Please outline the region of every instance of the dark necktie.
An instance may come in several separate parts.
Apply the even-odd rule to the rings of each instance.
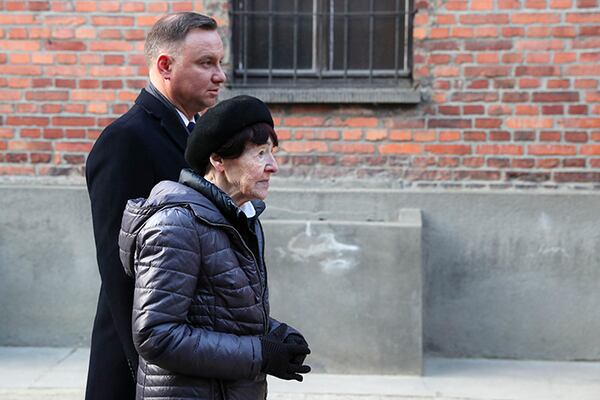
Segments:
[[[190,134],[193,130],[196,124],[193,122],[189,122],[187,126],[188,131]]]

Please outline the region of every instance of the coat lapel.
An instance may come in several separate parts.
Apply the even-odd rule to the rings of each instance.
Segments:
[[[182,124],[178,114],[173,110],[167,107],[159,100],[149,93],[143,88],[135,103],[143,108],[149,113],[159,119],[165,134],[184,152],[187,142],[188,133],[186,128]]]

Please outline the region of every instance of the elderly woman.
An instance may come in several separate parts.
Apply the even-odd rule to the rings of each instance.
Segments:
[[[202,115],[189,138],[185,156],[192,169],[182,170],[179,182],[163,181],[155,186],[148,199],[130,200],[124,213],[119,241],[121,259],[127,273],[135,278],[133,317],[133,340],[140,357],[137,379],[136,399],[156,398],[169,399],[266,399],[266,373],[284,379],[302,381],[302,374],[311,370],[303,361],[309,352],[307,343],[298,331],[269,317],[267,278],[264,259],[264,236],[258,217],[263,210],[271,176],[278,168],[273,152],[278,143],[270,112],[264,103],[250,96],[239,96],[220,103]]]

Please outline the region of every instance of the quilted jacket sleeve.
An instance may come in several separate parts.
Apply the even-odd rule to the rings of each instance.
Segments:
[[[140,355],[149,362],[176,373],[208,378],[227,379],[252,378],[259,374],[262,358],[259,338],[252,336],[240,336],[206,330],[188,324],[186,318],[197,283],[197,278],[201,267],[200,240],[210,240],[211,231],[199,232],[193,216],[186,208],[171,208],[159,212],[148,221],[138,237],[138,250],[136,270],[133,316],[133,341]]]

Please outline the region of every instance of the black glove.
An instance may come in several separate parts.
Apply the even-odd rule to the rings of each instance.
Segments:
[[[261,371],[285,380],[290,380],[294,379],[301,382],[303,378],[300,374],[310,372],[310,367],[306,365],[297,364],[291,361],[296,357],[300,356],[304,357],[311,352],[307,345],[290,343],[284,343],[284,336],[287,329],[287,324],[282,324],[265,336],[260,338],[263,358]]]
[[[304,338],[300,335],[295,333],[291,333],[284,339],[284,343],[289,344],[293,344],[302,345],[308,347],[308,344]],[[306,358],[306,354],[297,354],[296,356],[291,359],[292,363],[300,365],[302,365]]]

